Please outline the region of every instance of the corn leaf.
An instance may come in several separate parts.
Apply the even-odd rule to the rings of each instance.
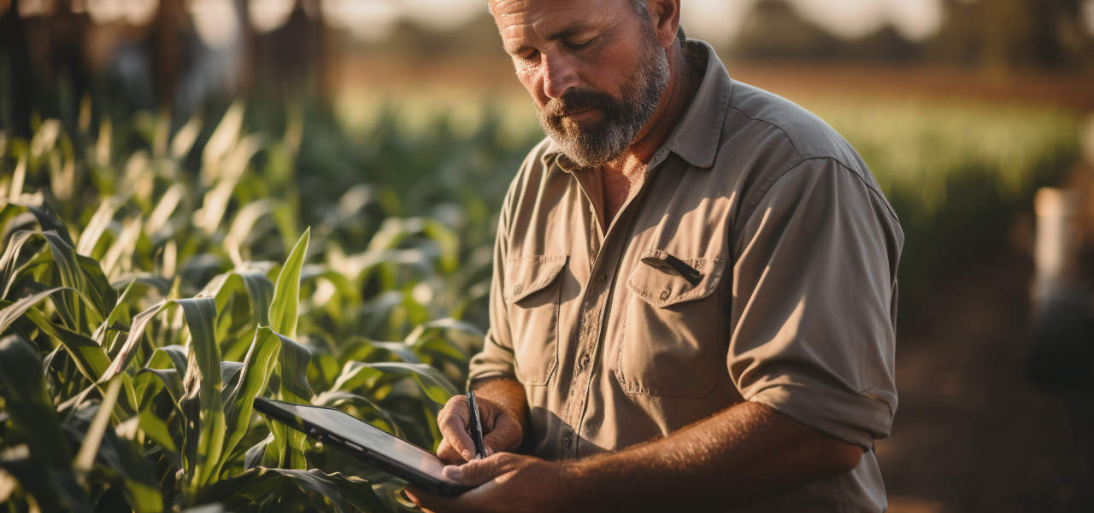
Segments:
[[[351,361],[346,363],[341,374],[332,386],[332,390],[351,391],[366,385],[374,387],[380,382],[384,382],[408,376],[412,377],[426,395],[437,404],[444,404],[451,396],[459,393],[456,387],[437,370],[427,365],[419,364],[392,362],[378,362],[372,363]]]
[[[76,481],[74,473],[68,469],[50,468],[35,456],[13,455],[6,451],[0,457],[0,470],[12,476],[35,501],[40,511],[70,511],[74,513],[92,513],[92,508],[87,493]]]
[[[82,439],[80,453],[77,457],[74,466],[78,469],[90,470],[93,463],[96,471],[105,473],[109,479],[122,487],[129,506],[138,513],[154,513],[163,511],[163,500],[151,466],[143,457],[140,448],[130,440],[119,437],[115,430],[109,426],[111,389],[115,398],[120,387],[120,377],[115,377],[102,403],[95,407],[93,420],[86,428],[82,427],[81,417],[87,412],[80,412],[66,423],[65,428],[70,437],[76,440]],[[139,425],[141,419],[133,418]]]
[[[4,408],[12,420],[14,429],[29,442],[31,451],[34,458],[56,468],[65,468],[71,463],[72,454],[61,430],[58,417],[48,394],[38,353],[30,344],[21,338],[13,335],[0,339],[0,392],[4,399]]]
[[[362,479],[337,473],[325,474],[318,470],[290,470],[259,467],[211,486],[200,498],[201,503],[219,502],[229,509],[256,509],[256,505],[267,499],[276,491],[284,493],[285,486],[295,488],[305,493],[308,500],[297,504],[279,504],[280,509],[297,510],[332,509],[341,513],[349,513],[360,511],[381,513],[389,511],[384,503],[373,491],[369,483]]]
[[[278,335],[268,328],[260,328],[243,363],[243,369],[239,381],[226,402],[226,410],[225,415],[227,428],[223,453],[226,456],[231,455],[237,445],[247,432],[252,415],[254,399],[266,389],[276,366],[282,343]],[[218,462],[217,474],[226,462],[226,457]]]
[[[296,337],[296,333],[299,299],[300,274],[306,254],[310,236],[310,229],[306,229],[288,257],[279,274],[276,283],[273,300],[270,307],[270,326],[278,333],[291,339]]]
[[[186,393],[181,403],[190,428],[186,434],[183,450],[191,492],[209,481],[221,455],[226,427],[222,402],[221,359],[219,345],[215,339],[215,300],[210,297],[174,300],[183,310],[190,333],[187,371],[183,382]]]

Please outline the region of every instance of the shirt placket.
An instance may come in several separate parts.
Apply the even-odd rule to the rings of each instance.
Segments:
[[[639,203],[645,192],[652,173],[668,156],[668,149],[659,149],[648,164],[637,193],[631,196],[622,207],[607,232],[602,235],[595,210],[591,208],[591,224],[588,230],[591,266],[590,278],[583,295],[578,321],[577,341],[569,391],[565,404],[564,425],[569,427],[564,428],[560,440],[560,454],[565,458],[579,458],[579,442],[583,420],[590,398],[590,391],[594,378],[594,362],[599,360],[599,354],[603,346],[604,322],[620,260],[628,243],[626,239],[634,215],[632,205]],[[580,181],[575,180],[581,188]]]

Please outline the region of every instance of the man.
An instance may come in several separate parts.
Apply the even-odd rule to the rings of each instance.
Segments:
[[[479,487],[451,500],[409,490],[412,500],[429,511],[883,511],[887,504],[872,441],[888,435],[896,403],[894,376],[896,269],[904,237],[897,219],[860,157],[838,134],[814,116],[781,98],[732,80],[708,44],[679,36],[680,0],[493,0],[490,7],[519,79],[533,97],[548,138],[531,152],[510,188],[499,221],[490,309],[491,326],[482,351],[471,362],[470,382],[480,400],[488,458],[473,461],[465,397],[452,398],[437,419],[444,437],[438,453],[455,464],[444,469],[448,478]]]

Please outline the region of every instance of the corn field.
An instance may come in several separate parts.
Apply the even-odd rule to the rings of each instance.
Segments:
[[[446,185],[406,183],[399,189],[363,183],[350,184],[332,201],[318,201],[295,182],[304,114],[291,112],[280,137],[243,132],[244,107],[236,103],[203,136],[201,118],[189,120],[166,139],[166,119],[137,119],[124,135],[106,119],[93,131],[85,113],[72,134],[57,120],[44,120],[31,140],[0,141],[4,162],[0,224],[3,228],[0,370],[0,498],[8,510],[75,511],[183,511],[203,505],[232,510],[400,511],[409,508],[394,495],[401,484],[343,455],[326,451],[300,433],[256,415],[251,404],[258,396],[337,407],[421,446],[436,447],[435,412],[464,383],[468,355],[481,341],[481,322],[466,322],[487,290],[490,260],[471,231],[489,238],[489,210],[474,219],[468,209],[433,201],[438,193],[452,199],[463,193]],[[399,217],[390,213],[427,204],[438,217]],[[308,217],[316,220],[316,230],[299,226]],[[317,171],[306,183],[330,181]],[[484,186],[467,180],[468,191]]]
[[[440,116],[424,132],[401,129],[392,115],[379,115],[374,126],[351,137],[333,116],[294,106],[273,114],[239,103],[180,122],[144,113],[128,119],[95,111],[86,100],[73,120],[42,119],[31,140],[9,139],[0,132],[0,470],[0,509],[11,511],[412,511],[397,494],[403,483],[253,412],[256,396],[335,407],[430,450],[440,441],[434,419],[441,405],[465,385],[467,360],[482,345],[496,211],[507,184],[536,135],[514,135],[488,113],[470,130]],[[981,123],[982,112],[947,114],[942,125],[893,122],[893,116],[855,117],[853,112],[832,123],[858,145],[896,207],[910,236],[901,278],[929,291],[932,270],[952,260],[954,213],[982,223],[984,233],[1002,233],[1036,187],[1060,178],[1077,156],[1077,121],[1068,116],[1036,117],[1036,137],[1028,136],[1031,117],[1018,114]],[[967,127],[992,126],[987,133],[967,134]],[[981,243],[976,251],[1004,251]]]

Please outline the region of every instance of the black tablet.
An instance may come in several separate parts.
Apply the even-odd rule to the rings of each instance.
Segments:
[[[385,471],[435,495],[456,496],[472,488],[444,478],[441,472],[445,464],[435,454],[387,433],[337,409],[256,398],[253,405],[257,410],[291,427],[356,456]]]

